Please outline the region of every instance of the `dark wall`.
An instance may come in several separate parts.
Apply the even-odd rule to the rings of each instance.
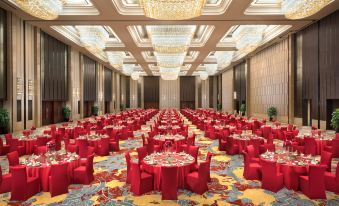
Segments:
[[[96,73],[96,62],[88,57],[86,56],[85,55],[83,59],[84,61],[84,85],[84,101],[91,102],[97,101],[96,100],[97,95],[96,92],[96,78],[97,80]]]
[[[126,90],[126,108],[130,108],[130,77],[128,76],[125,77],[126,81],[126,88],[125,86]]]
[[[112,71],[109,69],[105,68],[104,71],[104,100],[105,102],[109,102],[112,101]]]
[[[209,79],[209,108],[213,108],[213,92],[214,90],[213,85],[215,80],[216,82],[216,79],[212,76],[210,76]]]
[[[235,101],[235,109],[238,111],[240,108],[241,104],[246,104],[246,75],[245,66],[245,62],[239,64],[234,67],[234,90],[237,94],[237,98]]]
[[[41,79],[42,97],[42,101],[67,101],[68,97],[68,92],[67,85],[68,87],[67,76],[67,46],[63,43],[43,32],[41,34]]]
[[[6,31],[7,33],[6,27],[7,29],[6,22],[6,11],[0,8],[0,101],[2,101],[6,99],[7,95],[7,71],[6,73],[7,67],[7,46]]]
[[[303,121],[307,116],[306,102],[311,101],[311,115],[312,119],[322,120],[326,120],[329,129],[330,115],[337,106],[339,101],[339,31],[339,11],[336,12],[313,24],[297,34],[298,35],[302,35],[302,77],[297,77],[295,84],[297,86],[297,90],[302,90],[302,104],[297,105],[296,111],[302,111]],[[321,124],[318,120],[318,126]],[[299,95],[297,92],[295,95]]]
[[[145,76],[144,79],[144,107],[147,108],[159,108],[159,77],[155,76]]]
[[[194,109],[195,107],[195,77],[193,76],[184,76],[180,77],[180,108],[189,108]]]

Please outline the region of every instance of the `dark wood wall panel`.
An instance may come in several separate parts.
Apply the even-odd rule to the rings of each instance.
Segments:
[[[235,109],[238,110],[240,109],[241,104],[246,104],[246,70],[245,72],[246,67],[245,62],[239,64],[234,67],[234,90],[237,94],[237,98],[235,101]]]
[[[159,77],[155,76],[145,76],[144,79],[144,107],[147,108],[159,108]]]
[[[212,76],[210,77],[209,78],[209,107],[212,108],[213,108],[213,92],[214,90],[213,85],[215,80],[216,82],[216,79]]]
[[[130,77],[128,76],[125,77],[126,82],[125,82],[126,84],[126,88],[125,86],[126,90],[126,108],[130,108]]]
[[[104,73],[104,100],[105,102],[109,102],[112,101],[112,71],[109,69],[105,68]]]
[[[43,32],[41,34],[41,67],[42,101],[67,101],[68,96],[68,92],[67,85],[68,87],[67,76],[67,46],[61,42],[47,34]]]
[[[195,82],[196,80],[194,76],[183,76],[181,77],[180,78],[180,108],[190,108],[194,109],[195,107],[195,84],[196,86]]]
[[[330,100],[339,100],[339,10],[333,14],[325,18],[319,22],[319,63],[320,97],[319,105],[320,109],[320,120],[326,120],[327,113],[327,109],[336,109],[334,108],[328,108],[327,101]],[[329,111],[330,114],[333,111]]]
[[[97,94],[96,91],[96,81],[97,77],[96,70],[96,62],[86,56],[85,55],[83,59],[84,65],[84,101],[90,101],[88,102],[94,101],[92,102],[96,101]]]
[[[7,58],[7,39],[6,35],[7,31],[6,20],[6,11],[0,8],[0,101],[2,101],[6,99],[7,95],[7,60],[6,62]]]

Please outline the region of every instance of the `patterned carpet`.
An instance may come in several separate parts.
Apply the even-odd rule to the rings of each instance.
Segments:
[[[189,130],[197,133],[196,145],[200,146],[200,150],[199,159],[203,160],[209,150],[215,154],[212,159],[211,168],[212,181],[209,185],[209,191],[202,195],[198,195],[186,190],[179,190],[178,197],[179,201],[162,201],[160,192],[154,192],[148,193],[142,196],[133,196],[129,191],[130,186],[125,184],[126,168],[124,153],[128,151],[132,153],[136,159],[136,148],[142,146],[142,141],[140,137],[142,131],[135,132],[135,137],[121,143],[121,151],[106,157],[95,157],[95,180],[90,186],[76,185],[71,185],[69,194],[62,195],[51,198],[49,193],[42,192],[22,203],[9,202],[10,193],[0,195],[0,205],[75,205],[79,206],[96,205],[113,205],[122,206],[143,205],[147,206],[156,205],[164,205],[168,206],[177,205],[187,206],[200,205],[211,205],[215,206],[220,205],[303,205],[307,206],[312,205],[339,205],[339,195],[329,192],[327,194],[327,200],[312,201],[302,194],[290,190],[284,189],[276,193],[260,189],[260,182],[256,181],[248,181],[243,178],[243,159],[241,155],[230,156],[218,151],[218,142],[210,140],[204,137],[202,132],[189,122],[185,121],[189,125]],[[8,170],[8,164],[5,157],[1,157],[0,162],[4,171]]]

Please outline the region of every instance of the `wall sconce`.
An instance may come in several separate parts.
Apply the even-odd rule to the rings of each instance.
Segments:
[[[237,99],[237,93],[238,92],[234,91],[233,96],[234,99]]]
[[[16,92],[17,96],[19,96],[23,94],[23,82],[22,78],[18,77],[17,76],[16,83]]]
[[[99,101],[102,101],[103,99],[103,93],[100,91],[98,94]]]
[[[29,96],[33,96],[34,94],[34,88],[33,81],[32,80],[28,80],[28,94]]]

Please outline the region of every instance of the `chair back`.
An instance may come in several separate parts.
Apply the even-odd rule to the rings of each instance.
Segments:
[[[109,140],[110,142],[109,138],[101,138],[100,142],[100,146],[101,150],[106,152],[109,153]]]
[[[127,174],[130,170],[130,166],[131,168],[130,164],[131,158],[130,153],[126,152],[128,153],[125,153],[125,156],[127,168]]]
[[[213,155],[213,153],[209,152],[208,151],[206,158],[206,162],[211,162],[211,159]]]
[[[48,141],[48,139],[44,136],[38,136],[37,138],[36,145],[39,146],[46,146],[46,145]]]
[[[176,167],[162,167],[161,170],[161,178],[162,182],[161,184],[162,196],[162,200],[177,200],[178,198],[177,199],[178,180],[178,168]]]
[[[199,146],[195,146],[189,145],[188,148],[188,154],[195,158],[195,163],[197,163],[198,156],[199,150]]]
[[[326,167],[322,165],[310,165],[309,168],[309,189],[310,189],[315,192],[318,190],[320,191],[325,190],[324,180],[324,176]]]
[[[131,191],[136,194],[138,195],[141,182],[141,175],[140,166],[139,164],[132,161],[130,161],[131,169]]]
[[[13,139],[12,134],[8,133],[9,134],[5,134],[6,145],[9,145],[11,139]]]
[[[76,144],[78,145],[79,149],[79,155],[82,159],[83,158],[87,157],[88,141],[87,139],[77,139]]]
[[[321,165],[325,165],[327,168],[328,169],[332,168],[331,167],[332,158],[332,154],[331,152],[323,151],[322,150],[320,162]]]
[[[228,136],[229,138],[230,132],[229,128],[225,128],[224,130],[223,128],[222,137],[223,139],[227,139]]]
[[[210,169],[209,164],[206,162],[201,162],[199,166],[198,172],[199,180],[202,184],[207,184],[209,171]]]
[[[11,152],[16,151],[18,150],[19,142],[19,140],[15,138],[13,138],[9,140],[10,150]]]
[[[9,163],[9,166],[15,166],[19,165],[19,155],[18,151],[15,151],[11,152],[7,154],[7,158]]]
[[[45,154],[47,151],[47,147],[45,146],[37,146],[35,149],[34,153],[37,155]]]
[[[138,148],[137,149],[137,150],[139,162],[141,165],[142,160],[146,157],[148,153],[147,152],[147,148],[145,147],[140,147]]]
[[[305,145],[304,150],[305,154],[307,155],[312,154],[310,155],[315,155],[316,153],[316,142],[314,138],[309,137],[305,137],[304,140]]]
[[[87,157],[86,169],[87,173],[93,173],[94,171],[93,164],[94,154],[90,155]]]
[[[11,199],[25,199],[25,197],[22,197],[22,194],[26,194],[27,188],[27,175],[26,166],[21,165],[19,166],[10,167],[10,169],[12,176],[11,195]]]
[[[336,133],[335,139],[339,140],[339,133]]]
[[[147,140],[147,145],[146,146],[148,155],[149,154],[155,153],[154,152],[154,139],[149,137]]]
[[[267,160],[261,159],[262,173],[262,182],[266,182],[262,184],[265,184],[276,181],[277,167],[276,162]]]
[[[273,133],[272,132],[272,128],[269,126],[264,126],[263,125],[262,132],[263,137],[267,139],[269,136],[269,134]]]
[[[253,157],[259,157],[259,146],[261,145],[262,141],[262,139],[256,138],[252,139],[249,141],[252,143],[254,150],[254,154],[255,156]]]
[[[144,134],[141,135],[142,138],[143,146],[147,145],[146,144],[146,140]]]
[[[51,167],[51,172],[50,176],[51,176],[52,185],[69,185],[68,170],[68,162],[64,162],[64,163],[57,164],[53,164]],[[68,187],[67,186],[65,190],[66,192],[68,191]]]
[[[255,150],[255,149],[253,145],[248,145],[246,148],[249,158],[255,158],[256,157]]]
[[[331,144],[332,146],[332,153],[333,157],[338,158],[339,158],[339,139],[333,139]]]
[[[96,154],[95,153],[95,148],[90,146],[88,146],[87,149],[87,156],[92,155]]]

